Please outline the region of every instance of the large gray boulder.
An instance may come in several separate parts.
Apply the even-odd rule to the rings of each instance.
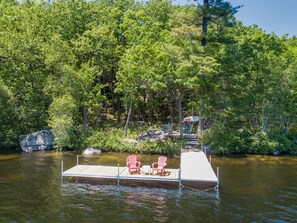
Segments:
[[[97,148],[93,147],[89,147],[85,149],[82,153],[83,156],[89,156],[101,154],[101,150]]]
[[[23,151],[28,151],[26,152],[33,151],[44,150],[48,149],[52,149],[53,145],[54,138],[52,132],[49,130],[44,130],[40,131],[23,136],[20,140],[20,145]]]

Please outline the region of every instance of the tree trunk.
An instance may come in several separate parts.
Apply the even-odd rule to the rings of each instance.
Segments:
[[[170,104],[170,124],[173,125],[174,121],[174,105],[173,107],[174,103],[173,100],[173,96],[171,93]]]
[[[262,106],[262,119],[261,130],[265,132],[266,131],[269,118],[270,113],[270,109],[269,108],[265,108],[269,106],[265,106],[265,99],[263,99]]]
[[[117,95],[117,123],[120,123],[121,119],[121,106],[120,97],[121,96]]]
[[[178,92],[177,97],[177,105],[179,116],[179,126],[180,134],[181,138],[183,138],[183,134],[182,119],[183,116],[182,111],[182,101],[180,92]]]
[[[202,118],[204,114],[203,110],[200,110],[199,113],[199,119],[198,130],[198,134],[202,132],[204,128],[204,119]]]
[[[284,128],[283,133],[286,138],[288,136],[289,122],[287,117],[284,117]]]
[[[106,100],[105,105],[105,120],[106,118],[105,123],[109,122],[108,121],[108,104]]]
[[[129,121],[131,115],[132,109],[133,100],[131,99],[129,108],[127,117],[126,122],[124,129],[124,136],[127,137],[127,133]]]
[[[209,0],[204,0],[203,19],[202,17],[202,34],[203,32],[202,36],[201,43],[202,46],[206,46],[207,42],[206,36],[207,32],[208,24],[208,16],[209,4]]]
[[[206,38],[208,27],[208,18],[209,4],[209,0],[204,0],[203,18],[202,19],[202,37],[201,44],[204,48],[207,44],[207,40]],[[198,133],[201,133],[204,129],[204,119],[202,118],[205,111],[201,110],[199,112],[199,118]],[[205,78],[204,77],[204,75],[201,75],[201,79]],[[203,100],[200,101],[201,105],[203,104]],[[202,88],[202,90],[202,95],[204,92]]]
[[[148,98],[148,123],[151,124],[152,122],[152,115],[153,117],[152,112],[152,101],[151,103],[152,99],[152,93],[151,89],[148,89],[147,93],[148,95],[147,100]]]
[[[255,129],[256,127],[256,108],[257,102],[256,104],[257,94],[258,89],[259,75],[259,68],[257,64],[256,79],[256,81],[253,93],[252,111],[252,119],[251,121],[252,129]]]
[[[100,108],[97,108],[96,111],[96,124],[95,122],[96,129],[98,127],[100,122],[101,122],[101,115]]]
[[[112,113],[114,118],[116,115],[116,107],[115,98],[114,89],[115,88],[111,87],[112,101]]]
[[[97,101],[99,107],[97,108],[96,109],[96,121],[95,126],[98,127],[101,122],[101,111],[99,103],[100,104],[99,100],[98,103]],[[102,73],[102,70],[100,74],[98,77],[98,86],[100,86],[101,82],[100,78]]]

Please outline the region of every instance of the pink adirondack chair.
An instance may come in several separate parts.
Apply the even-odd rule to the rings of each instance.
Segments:
[[[131,173],[131,171],[136,170],[139,174],[140,172],[140,170],[141,162],[137,161],[137,156],[135,155],[129,155],[127,158],[127,166],[129,170],[129,173]]]
[[[158,162],[156,162],[152,163],[152,174],[154,175],[155,170],[157,174],[159,171],[161,175],[165,174],[165,166],[167,165],[166,160],[167,162],[167,157],[163,156],[159,156],[158,158]]]

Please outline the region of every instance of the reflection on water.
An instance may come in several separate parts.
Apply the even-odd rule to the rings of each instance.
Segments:
[[[122,187],[119,189],[115,186],[78,184],[68,183],[62,185],[61,193],[64,198],[74,202],[67,208],[71,208],[75,212],[81,211],[83,209],[85,211],[84,215],[91,215],[95,210],[98,216],[94,217],[99,221],[99,217],[106,220],[111,220],[108,216],[115,216],[114,222],[190,222],[199,219],[203,220],[202,213],[196,213],[196,210],[211,208],[214,212],[218,207],[219,203],[216,196],[216,193],[210,193],[202,192],[198,193],[189,191],[180,192],[176,190],[160,189],[141,187]],[[73,197],[75,193],[75,200]],[[218,215],[218,210],[216,214]]]
[[[252,156],[231,158],[221,157],[213,157],[212,162],[213,168],[220,166],[220,196],[215,192],[201,192],[185,190],[181,191],[174,189],[162,189],[143,187],[118,187],[114,185],[95,185],[72,183],[60,183],[61,162],[63,159],[65,170],[76,164],[76,154],[69,152],[35,152],[33,153],[0,153],[0,222],[145,222],[290,222],[294,222],[297,218],[297,157],[280,157]],[[124,165],[128,154],[120,153],[104,153],[96,157],[79,157],[79,164]],[[157,161],[158,155],[138,155],[143,165]],[[179,168],[179,158],[169,157],[169,168]]]
[[[168,212],[166,211],[167,207],[167,201],[168,197],[166,193],[166,191],[162,190],[142,188],[125,188],[122,190],[123,192],[125,202],[127,205],[127,209],[126,209],[128,212],[134,209],[135,205],[136,207],[144,209],[145,212],[151,213],[154,219],[155,220],[161,222],[166,222],[168,219]]]
[[[0,161],[3,160],[18,159],[20,156],[17,154],[3,155],[0,154]]]

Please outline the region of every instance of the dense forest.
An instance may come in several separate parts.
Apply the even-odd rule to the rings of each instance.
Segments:
[[[199,131],[204,143],[210,145],[215,152],[223,154],[242,153],[269,154],[276,153],[297,154],[297,38],[285,36],[279,37],[273,34],[267,34],[257,26],[247,27],[235,19],[234,14],[240,9],[223,0],[194,1],[190,5],[178,6],[166,0],[151,0],[143,2],[128,0],[99,0],[95,1],[77,0],[36,1],[26,0],[21,3],[15,0],[0,0],[0,147],[16,146],[21,135],[44,129],[51,129],[55,137],[55,147],[79,149],[86,145],[122,145],[115,137],[121,138],[128,137],[132,121],[142,121],[150,125],[172,123],[176,129],[182,129],[179,124],[184,116],[195,114],[200,116]]]

